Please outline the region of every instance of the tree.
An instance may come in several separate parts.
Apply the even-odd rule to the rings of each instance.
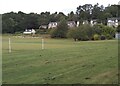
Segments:
[[[75,12],[71,11],[68,15],[68,19],[66,20],[71,21],[77,21],[78,19],[77,20],[77,15],[73,13]]]
[[[107,26],[103,26],[105,27],[100,29],[102,29],[102,34],[106,36],[109,34],[111,37],[114,37],[116,29],[115,31],[115,28]]]
[[[38,19],[38,17],[34,14],[29,14],[25,17],[24,24],[25,26],[26,24],[26,28],[32,29],[33,27],[34,29],[39,28]]]
[[[76,12],[78,17],[81,22],[84,20],[90,20],[91,18],[91,14],[93,6],[90,4],[86,4],[82,6],[80,5],[81,6],[77,7],[77,11]]]
[[[65,14],[63,12],[59,12],[56,17],[57,19],[57,21],[61,21],[61,18],[65,18],[66,19],[67,18]]]
[[[98,24],[97,24],[92,27],[94,31],[95,34],[102,35],[102,28],[104,28],[104,25]]]
[[[117,17],[118,15],[118,6],[116,5],[110,5],[112,6],[108,6],[105,8],[105,12],[109,13],[113,16],[111,17]]]
[[[2,16],[2,22],[3,26],[2,24],[3,29],[2,32],[5,33],[15,33],[15,28],[14,28],[17,24],[17,22],[16,22],[14,17],[16,16],[16,13],[10,12],[12,13],[7,13]],[[13,13],[14,16],[12,16]]]
[[[78,40],[84,40],[82,41],[91,40],[93,37],[94,32],[92,28],[89,24],[86,24],[82,25],[77,28],[78,30],[79,36]]]
[[[16,32],[23,32],[25,29],[30,28],[30,29],[34,28],[35,29],[39,27],[38,19],[38,15],[33,13],[27,14],[24,13],[20,11],[17,13],[12,12],[3,14],[2,21],[3,19],[3,33],[12,33],[12,34]]]
[[[67,34],[68,37],[73,38],[76,42],[76,40],[80,40],[84,41],[91,40],[93,36],[93,31],[90,25],[82,25],[77,28],[70,29]]]
[[[78,6],[75,14],[72,10],[67,16],[62,12],[56,13],[58,12],[56,12],[52,14],[49,13],[51,12],[41,12],[40,14],[32,13],[27,14],[20,11],[17,13],[13,12],[5,13],[2,15],[2,17],[3,33],[9,33],[22,32],[26,29],[28,28],[32,29],[30,28],[38,29],[40,25],[48,25],[49,22],[60,22],[62,17],[66,19],[64,20],[71,21],[79,21],[81,25],[83,22],[83,20],[86,20],[90,22],[91,19],[95,19],[99,20],[96,22],[103,23],[105,25],[107,25],[107,18],[116,17],[120,17],[120,8],[119,10],[120,6],[118,5],[110,5],[106,7],[105,8],[102,4],[100,7],[98,3],[93,6],[91,5],[93,4],[87,4]],[[95,28],[95,32],[100,35],[101,31],[100,33],[100,30],[98,26],[96,30]],[[96,27],[97,26],[93,27],[96,28]]]
[[[50,15],[50,22],[55,22],[59,20],[57,17],[58,13],[57,15],[57,12],[56,12]]]
[[[97,19],[98,21],[98,22],[102,23],[104,19],[103,14],[104,16],[103,10],[104,12],[104,6],[102,4],[100,7],[98,3],[93,6],[91,17],[92,15],[92,19]]]
[[[77,41],[79,35],[77,31],[77,28],[72,28],[68,30],[67,37],[69,38],[73,38],[75,42],[76,41]]]
[[[62,17],[61,20],[58,25],[56,29],[52,29],[51,33],[51,37],[56,38],[66,38],[67,30],[68,32],[68,26],[66,22],[65,18]]]
[[[38,15],[38,21],[39,25],[47,25],[50,21],[50,12],[42,12],[40,13],[42,14]]]

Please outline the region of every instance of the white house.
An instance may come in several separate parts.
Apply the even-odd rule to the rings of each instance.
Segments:
[[[52,28],[56,28],[58,24],[58,22],[50,22],[48,25],[48,29]]]
[[[77,25],[76,26],[78,27],[80,23],[81,22],[77,21]]]
[[[68,21],[67,24],[69,28],[72,28],[76,26],[76,25],[75,21]]]
[[[41,29],[42,28],[43,29],[47,29],[48,25],[42,25],[38,28]]]
[[[90,21],[91,26],[95,25],[96,23],[97,25],[97,20],[95,19]]]
[[[68,21],[67,24],[69,27],[69,28],[78,27],[79,25],[79,21]]]
[[[75,22],[76,21],[67,21],[67,24],[69,28],[78,27],[79,25],[79,21]],[[59,22],[50,22],[48,25],[48,29],[52,28],[56,28]]]
[[[35,34],[37,32],[33,29],[27,29],[22,33],[25,34]]]
[[[85,24],[89,24],[89,21],[87,20],[85,20],[81,23],[84,25]]]
[[[120,22],[120,18],[108,18],[107,21],[107,26],[109,26],[112,27],[110,26],[114,27],[118,27],[118,26]]]

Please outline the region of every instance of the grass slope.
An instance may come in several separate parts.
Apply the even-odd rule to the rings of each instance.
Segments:
[[[8,37],[3,37],[3,49],[2,47],[3,53],[3,83],[12,84],[22,84],[20,83],[29,84],[48,84],[46,83],[53,84],[74,84],[78,83],[85,84],[111,84],[118,83],[118,52],[117,48],[118,48],[117,40],[94,41],[78,42],[74,42],[73,40],[61,39],[45,39],[45,49],[41,51],[41,39],[39,38],[19,38],[11,37],[12,45],[12,53],[8,53]]]

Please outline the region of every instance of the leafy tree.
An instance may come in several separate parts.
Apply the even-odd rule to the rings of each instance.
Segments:
[[[108,40],[113,38],[114,37],[109,34],[106,34],[106,37]]]
[[[118,6],[116,5],[110,5],[112,6],[107,6],[105,9],[106,14],[107,13],[109,13],[113,16],[111,17],[117,17],[118,15]]]
[[[77,31],[78,31],[77,28],[72,28],[68,30],[67,36],[68,38],[72,38],[76,41],[77,41],[79,34]]]
[[[94,32],[95,33],[93,28],[91,28],[93,27],[88,24],[84,24],[86,25],[82,25],[80,29],[83,28],[85,31],[90,41],[93,37]]]
[[[24,13],[20,11],[17,13],[12,12],[4,14],[3,15],[2,19],[3,21],[3,33],[8,33],[23,32],[25,29],[30,28],[34,28],[35,29],[39,27],[38,19],[38,15],[33,13],[27,14]]]
[[[89,40],[89,38],[86,31],[85,32],[84,28],[79,28],[77,32],[78,32],[79,36],[78,34],[78,40],[85,41]]]
[[[85,24],[78,27],[79,39],[80,40],[86,40],[84,41],[88,40],[91,40],[93,37],[94,32],[92,27],[88,24]]]
[[[75,12],[71,11],[68,15],[68,19],[66,20],[71,21],[77,21],[78,19],[77,20],[77,15],[73,13]]]
[[[35,14],[28,14],[25,19],[24,22],[24,23],[26,26],[26,28],[30,28],[30,29],[34,28],[35,29],[39,27],[37,17],[36,18]]]
[[[97,24],[92,27],[94,31],[95,34],[102,35],[102,28],[104,28],[104,25],[98,24]]]
[[[98,3],[94,5],[92,11],[92,19],[96,19],[100,18],[100,16],[103,10],[103,9],[102,5],[100,8]]]
[[[59,12],[56,17],[57,19],[57,21],[61,21],[61,18],[67,19],[66,15],[62,12]]]
[[[52,39],[53,38],[57,38],[57,32],[58,34],[57,29],[58,28],[54,28],[52,29],[51,29],[49,33],[50,33]]]
[[[14,33],[15,31],[14,27],[16,26],[16,23],[14,19],[12,18],[6,18],[3,14],[2,22],[3,26],[2,24],[3,29],[3,33]]]
[[[114,37],[116,29],[115,31],[115,28],[107,26],[104,26],[104,28],[102,28],[102,34],[104,35],[108,35],[108,34],[112,37]]]
[[[74,28],[69,30],[67,36],[74,39],[76,41],[77,40],[81,40],[86,41],[87,40],[91,40],[93,36],[93,31],[90,25],[82,25],[77,28]]]
[[[59,20],[57,17],[58,13],[57,15],[57,12],[54,13],[50,15],[50,20],[51,22],[55,22]]]
[[[51,33],[51,37],[56,38],[66,38],[66,35],[68,30],[68,26],[66,22],[65,18],[62,17],[62,18],[58,25],[56,29],[54,29]]]
[[[90,4],[86,4],[82,6],[80,5],[81,6],[77,7],[77,11],[76,12],[78,17],[81,22],[84,20],[90,20],[91,18],[91,14],[93,6]]]
[[[38,15],[38,21],[39,25],[47,25],[50,21],[50,12],[42,12],[40,13],[42,14]]]
[[[80,21],[80,24],[82,24],[83,20],[87,20],[90,21],[92,19],[96,19],[100,22],[98,23],[104,23],[102,24],[107,25],[107,18],[116,17],[120,17],[120,8],[119,10],[120,6],[118,5],[110,5],[106,7],[102,6],[104,5],[99,6],[99,4],[95,4],[94,6],[91,4],[84,4],[86,5],[81,5],[77,7],[76,12],[75,14],[72,10],[67,16],[62,12],[56,13],[58,12],[56,12],[52,14],[49,13],[51,12],[41,12],[40,14],[32,13],[27,14],[20,11],[18,13],[12,12],[2,14],[2,21],[3,29],[3,33],[8,33],[23,32],[25,29],[30,28],[38,29],[40,25],[48,25],[49,22],[60,22],[62,17],[66,18],[65,19],[65,20],[72,21]],[[93,27],[95,32],[100,35],[102,34],[101,31],[101,26],[99,27],[100,26],[95,26]]]

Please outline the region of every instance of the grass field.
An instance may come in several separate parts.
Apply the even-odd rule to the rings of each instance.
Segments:
[[[48,84],[46,83],[53,84],[79,84],[77,83],[86,84],[114,84],[118,83],[118,45],[117,40],[94,41],[86,41],[74,42],[73,40],[69,39],[45,39],[45,48],[43,51],[41,48],[41,39],[39,38],[19,38],[11,37],[12,47],[12,53],[8,53],[8,36],[3,36],[2,44],[3,74],[3,83],[10,84]]]

